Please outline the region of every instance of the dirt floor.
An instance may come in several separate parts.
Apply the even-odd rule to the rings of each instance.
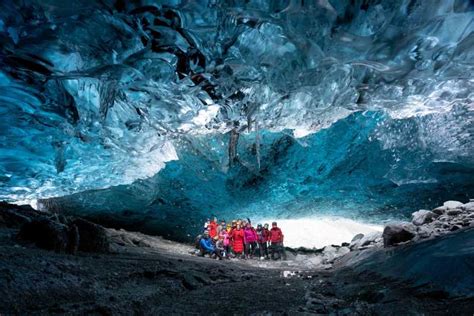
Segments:
[[[299,269],[290,262],[267,263],[264,267],[259,267],[257,261],[229,260],[220,261],[191,255],[192,247],[141,234],[122,231],[109,230],[112,253],[106,254],[79,253],[75,255],[60,254],[17,243],[14,238],[16,229],[0,228],[0,315],[44,315],[48,314],[89,315],[299,315],[319,314],[350,315],[442,315],[450,314],[472,315],[474,304],[472,300],[448,297],[443,293],[427,287],[414,288],[408,284],[368,274],[357,275],[349,268],[324,271]]]

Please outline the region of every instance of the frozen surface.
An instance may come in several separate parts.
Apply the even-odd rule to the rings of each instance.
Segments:
[[[276,219],[279,226],[282,230],[285,236],[284,242],[285,246],[296,248],[300,247],[313,248],[313,247],[320,248],[330,245],[339,245],[344,242],[350,242],[355,235],[361,233],[365,235],[379,232],[382,233],[383,227],[379,225],[373,225],[348,219],[335,217],[322,217],[318,218],[314,217],[312,218],[290,219]],[[261,223],[267,223],[271,224],[275,219],[262,219],[255,221]]]
[[[226,133],[235,127],[238,132],[285,131],[297,137],[320,131],[354,112],[375,111],[380,114],[367,120],[367,124],[378,125],[377,132],[361,135],[381,147],[384,157],[394,158],[386,176],[398,185],[432,183],[437,180],[423,169],[435,162],[473,167],[472,113],[474,25],[471,1],[304,1],[193,1],[126,2],[122,1],[5,1],[0,3],[0,105],[2,120],[0,124],[1,174],[0,198],[12,201],[30,200],[125,184],[153,176],[169,161],[176,159],[175,148],[181,141],[194,142],[196,138]],[[344,152],[356,139],[344,138],[345,146],[324,149],[328,152]],[[407,152],[424,152],[422,167],[418,161],[405,156]]]
[[[465,200],[474,194],[473,80],[474,66],[474,13],[471,1],[197,1],[15,1],[5,0],[0,5],[0,199],[17,202],[40,200],[40,206],[136,225],[150,231],[185,236],[198,230],[201,221],[213,213],[222,217],[274,217],[282,219],[334,215],[369,223],[406,216],[421,207],[432,207],[447,199]]]

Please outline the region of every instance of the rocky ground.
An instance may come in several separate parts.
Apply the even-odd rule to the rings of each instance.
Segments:
[[[317,249],[289,250],[289,260],[276,262],[249,260],[215,260],[193,256],[191,246],[137,233],[105,228],[78,218],[61,218],[52,214],[42,214],[30,209],[4,204],[0,204],[0,314],[72,314],[112,315],[119,314],[156,315],[165,314],[280,315],[334,314],[339,315],[442,315],[447,314],[472,315],[474,308],[472,296],[460,295],[454,296],[429,284],[420,285],[342,264],[346,258],[366,252],[377,252],[377,248],[389,247],[399,241],[405,248],[420,244],[419,240],[435,238],[437,234],[456,234],[470,228],[465,224],[457,230],[450,227],[469,217],[471,203],[444,206],[441,211],[415,213],[412,223],[400,223],[385,229],[383,236],[358,236],[351,243]],[[423,213],[423,220],[418,218]]]

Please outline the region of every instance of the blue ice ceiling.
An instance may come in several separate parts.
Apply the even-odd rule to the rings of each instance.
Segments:
[[[348,209],[365,214],[406,209],[409,204],[426,205],[445,196],[464,198],[473,194],[474,143],[473,130],[474,6],[466,1],[133,1],[1,1],[0,6],[0,147],[0,198],[16,202],[76,194],[60,200],[80,209],[88,195],[88,209],[108,213],[104,204],[116,202],[115,210],[140,210],[163,215],[177,209],[196,214],[210,208],[225,210],[250,210],[276,213],[339,212]]]

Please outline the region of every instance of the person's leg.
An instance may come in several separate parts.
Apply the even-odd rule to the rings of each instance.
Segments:
[[[286,260],[287,258],[286,253],[284,248],[283,243],[279,243],[279,248],[280,258],[283,258],[281,259]]]
[[[220,250],[218,249],[217,248],[214,252],[214,254],[220,259],[218,260],[222,260],[222,254]]]
[[[263,246],[264,252],[263,250],[266,259],[269,259],[269,255],[268,246],[267,242],[265,242],[264,241]]]
[[[275,243],[272,242],[270,246],[271,259],[273,260],[277,260],[275,258],[276,249],[274,248],[276,247]]]
[[[250,249],[250,244],[246,243],[245,245],[244,243],[244,253],[246,257],[249,255],[249,249],[250,251],[249,247]]]
[[[258,249],[257,244],[257,242],[253,242],[252,245],[252,249],[253,247],[252,252],[252,256],[254,257],[257,253]]]

